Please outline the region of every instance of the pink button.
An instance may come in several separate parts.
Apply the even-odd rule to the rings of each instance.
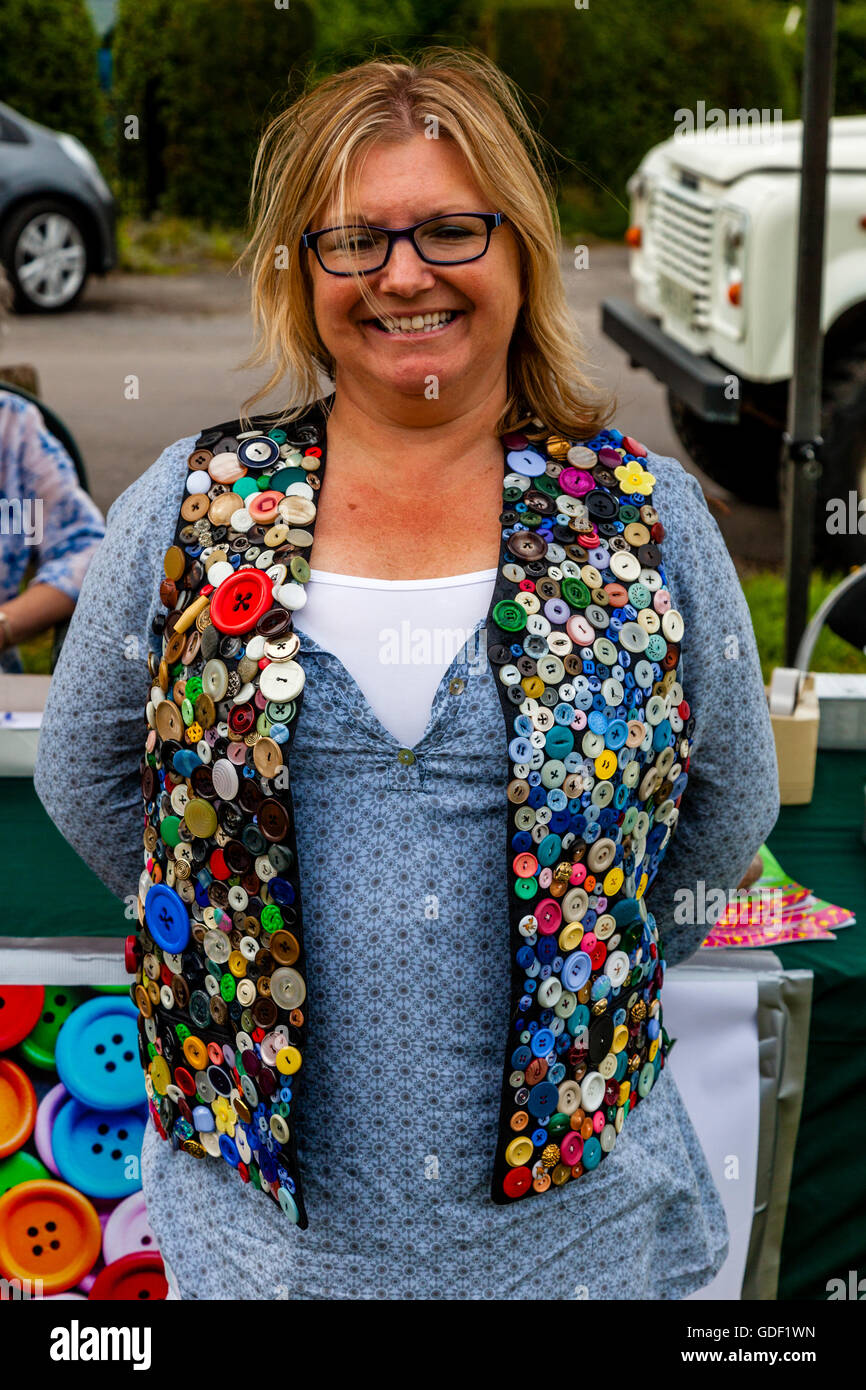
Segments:
[[[60,1177],[59,1170],[54,1160],[51,1142],[51,1135],[56,1117],[62,1107],[71,1096],[61,1082],[56,1085],[45,1094],[39,1104],[33,1134],[34,1141],[39,1157],[45,1166],[56,1177]]]
[[[569,467],[564,469],[559,476],[558,483],[562,492],[577,498],[584,496],[595,488],[595,484],[591,474],[580,469]]]
[[[574,886],[578,886],[583,883],[587,875],[586,867],[581,861],[573,865],[570,876],[570,883]]]
[[[603,1110],[599,1109],[595,1113],[592,1118],[592,1123],[595,1134],[600,1134],[606,1123],[606,1119]]]
[[[110,1264],[124,1256],[142,1250],[154,1250],[158,1248],[156,1238],[148,1221],[143,1193],[139,1191],[132,1194],[118,1204],[110,1214],[103,1233],[103,1257],[105,1264]]]
[[[559,929],[562,919],[562,911],[558,902],[551,898],[545,898],[540,901],[536,907],[534,914],[538,923],[538,931],[545,935],[551,935]]]
[[[569,727],[574,731],[581,731],[586,727],[587,721],[587,716],[585,711],[581,710],[577,710],[573,719]]]
[[[589,645],[595,641],[595,630],[581,614],[574,614],[566,621],[566,631],[571,640],[579,645]]]
[[[583,1149],[583,1141],[578,1131],[569,1131],[564,1136],[560,1144],[560,1150],[563,1163],[570,1167],[574,1166],[581,1160]]]
[[[663,588],[655,591],[653,595],[653,607],[657,613],[662,614],[670,610],[671,606],[671,600],[669,591]]]
[[[540,870],[538,877],[538,881],[540,889],[548,889],[553,880],[553,873],[551,867],[545,867]]]
[[[247,745],[242,741],[229,743],[227,754],[229,761],[235,765],[242,766],[245,762],[247,750]]]
[[[581,941],[581,949],[590,955],[597,942],[597,937],[592,931],[586,932]]]

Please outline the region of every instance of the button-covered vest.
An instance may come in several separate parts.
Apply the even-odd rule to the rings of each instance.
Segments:
[[[510,921],[502,924],[502,948],[512,956],[511,1016],[502,1019],[503,1073],[498,1135],[477,1135],[492,1165],[491,1200],[506,1205],[575,1181],[612,1153],[629,1111],[651,1092],[670,1045],[662,1025],[663,954],[646,895],[677,822],[694,723],[681,683],[682,616],[672,606],[659,547],[665,532],[653,505],[644,445],[612,429],[586,441],[506,435],[500,565],[486,626],[487,655],[505,718],[502,790]],[[192,1155],[219,1157],[278,1204],[293,1222],[308,1226],[295,1140],[303,1130],[303,1095],[318,1084],[305,1059],[309,991],[289,766],[306,680],[292,617],[302,608],[326,459],[326,413],[319,402],[298,421],[280,427],[274,415],[204,430],[189,458],[184,499],[160,588],[161,612],[153,626],[163,655],[151,654],[146,746],[140,769],[145,819],[138,934],[126,943],[151,1117],[161,1136]]]

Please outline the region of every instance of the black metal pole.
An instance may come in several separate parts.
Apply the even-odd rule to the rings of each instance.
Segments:
[[[786,623],[785,634],[786,665],[792,666],[800,638],[807,624],[817,477],[820,473],[823,335],[821,327],[822,287],[829,122],[833,104],[835,23],[835,0],[808,0],[802,95],[802,167],[799,214],[793,369],[788,410],[788,428],[784,435]]]

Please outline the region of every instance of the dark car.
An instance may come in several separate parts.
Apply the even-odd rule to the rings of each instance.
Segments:
[[[115,205],[113,196],[89,150],[72,135],[55,132],[22,116],[0,101],[0,258],[14,291],[16,308],[22,311],[47,312],[68,309],[79,297],[90,273],[102,274],[116,265]]]

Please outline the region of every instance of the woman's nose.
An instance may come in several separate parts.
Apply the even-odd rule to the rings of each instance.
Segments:
[[[407,297],[429,288],[435,283],[435,270],[421,259],[412,241],[404,237],[394,243],[388,262],[379,274],[377,288],[383,294],[389,292]]]

